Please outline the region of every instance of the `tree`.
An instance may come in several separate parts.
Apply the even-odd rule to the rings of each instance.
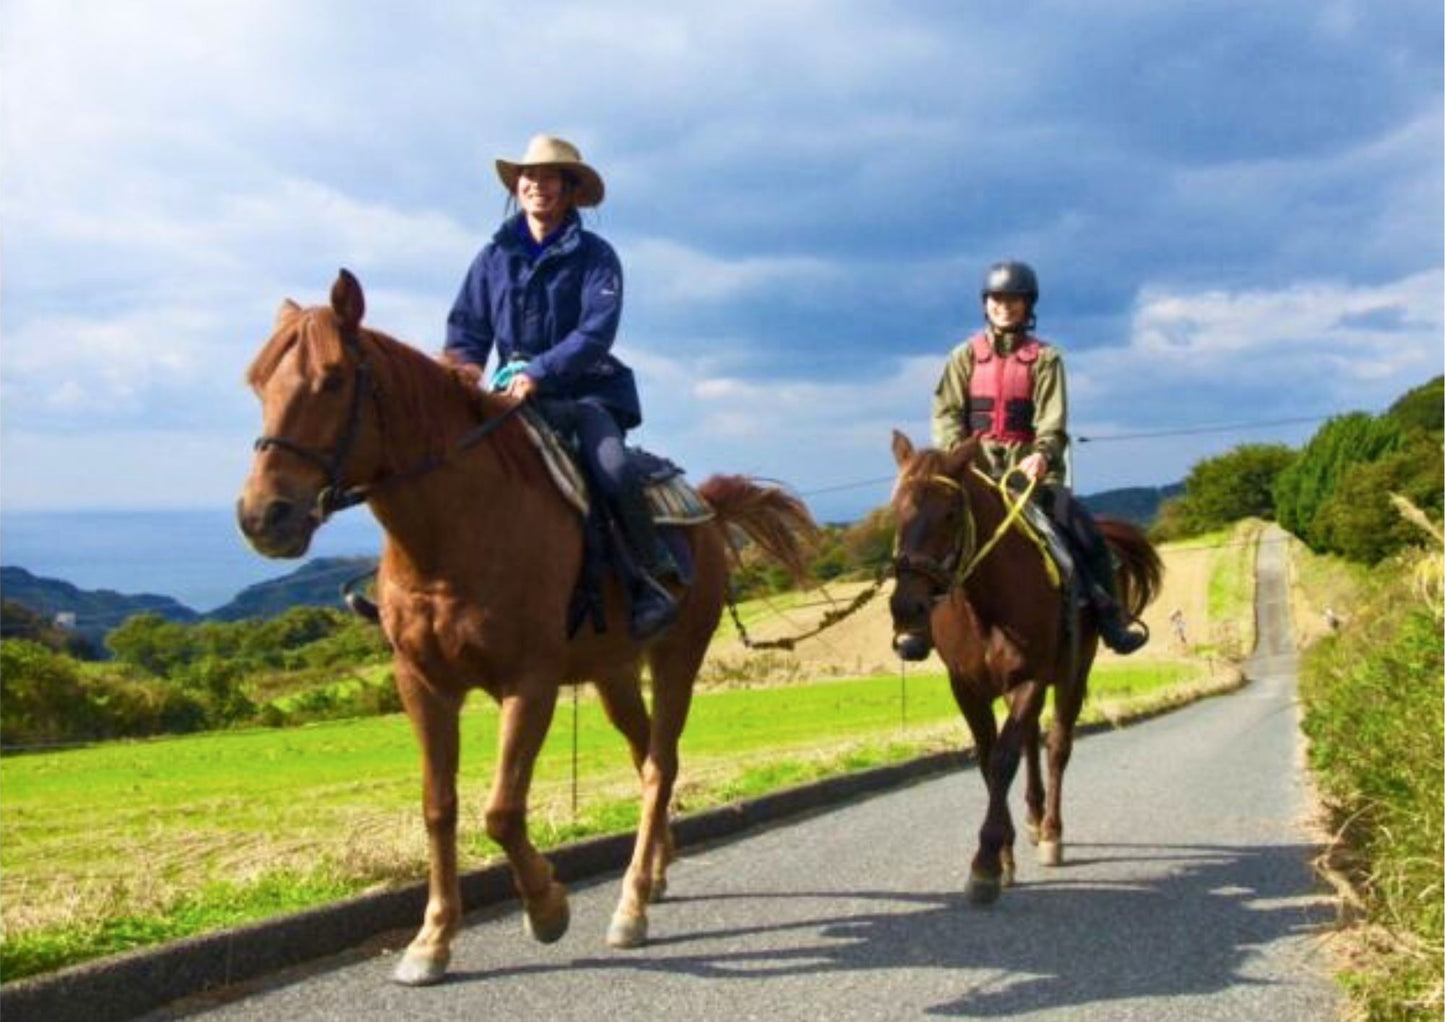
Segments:
[[[1438,434],[1445,430],[1445,376],[1438,376],[1430,381],[1409,391],[1394,402],[1385,414],[1406,431],[1421,431]]]
[[[1223,455],[1198,462],[1185,479],[1185,498],[1198,531],[1210,531],[1249,517],[1274,518],[1273,488],[1276,478],[1294,461],[1296,454],[1283,444],[1244,444]]]
[[[1245,444],[1219,456],[1200,461],[1194,465],[1184,482],[1184,494],[1161,505],[1151,536],[1160,541],[1177,539],[1223,528],[1238,520],[1250,517],[1275,518],[1274,487],[1279,475],[1293,463],[1297,454],[1284,445]]]
[[[164,677],[196,658],[197,652],[193,630],[179,623],[171,622],[154,613],[142,613],[129,618],[106,636],[106,644],[118,660],[137,666],[154,675]]]
[[[1442,491],[1445,487],[1445,455],[1437,438],[1423,431],[1414,433],[1401,449],[1377,461],[1352,464],[1317,515],[1311,532],[1321,548],[1357,562],[1373,564],[1406,546],[1418,544],[1423,537],[1419,529],[1402,518],[1389,499],[1392,493],[1404,496],[1438,521],[1442,510]]]
[[[1349,468],[1358,463],[1374,461],[1399,448],[1405,437],[1397,421],[1387,417],[1375,418],[1365,413],[1357,412],[1329,419],[1315,434],[1295,461],[1279,474],[1273,491],[1278,522],[1317,549],[1323,549],[1314,533],[1316,518]]]

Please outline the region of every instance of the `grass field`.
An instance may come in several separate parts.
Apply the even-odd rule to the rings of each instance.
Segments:
[[[0,850],[4,921],[0,975],[9,980],[85,958],[331,900],[375,885],[424,877],[425,845],[419,807],[419,768],[416,744],[404,716],[392,715],[285,730],[259,730],[123,743],[5,759],[0,822],[6,838]],[[684,741],[678,808],[681,813],[848,769],[858,769],[968,742],[943,676],[877,677],[782,687],[699,692]],[[532,802],[534,833],[545,847],[585,834],[628,830],[636,823],[636,784],[622,739],[607,725],[597,702],[585,696],[576,701],[576,813],[573,809],[573,702],[565,693],[538,767]],[[462,789],[464,866],[473,869],[497,853],[480,826],[495,741],[496,710],[479,698],[465,711]],[[1110,665],[1093,681],[1095,714],[1207,680],[1204,666],[1183,662]]]

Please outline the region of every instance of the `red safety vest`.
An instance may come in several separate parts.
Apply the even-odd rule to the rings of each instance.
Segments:
[[[1033,390],[1034,382],[1033,367],[1047,343],[1027,334],[1009,355],[997,356],[987,333],[979,333],[970,339],[974,360],[968,391],[968,426],[971,433],[993,440],[1008,443],[1030,443],[1035,439]]]

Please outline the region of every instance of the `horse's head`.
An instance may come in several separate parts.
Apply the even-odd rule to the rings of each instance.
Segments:
[[[916,450],[905,435],[895,430],[891,447],[900,472],[891,501],[896,528],[894,558],[895,587],[890,603],[894,629],[894,650],[905,660],[923,660],[933,647],[930,620],[934,606],[949,593],[960,568],[971,555],[974,543],[972,514],[964,478],[976,452],[976,441],[966,441],[946,454],[932,449]]]
[[[263,556],[293,558],[305,554],[315,529],[335,510],[355,502],[347,497],[348,489],[359,486],[375,474],[379,448],[376,417],[368,413],[375,387],[360,335],[365,300],[358,280],[343,269],[332,289],[330,305],[305,309],[288,300],[278,310],[275,330],[251,366],[246,379],[262,403],[262,434],[256,442],[255,458],[237,505],[238,525],[250,544]]]

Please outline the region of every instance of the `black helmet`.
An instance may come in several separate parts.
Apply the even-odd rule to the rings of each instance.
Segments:
[[[1036,274],[1030,266],[1022,262],[1014,261],[1002,261],[991,266],[985,275],[980,291],[980,297],[984,298],[992,294],[1021,295],[1025,297],[1031,306],[1036,303],[1039,296],[1039,289]]]

